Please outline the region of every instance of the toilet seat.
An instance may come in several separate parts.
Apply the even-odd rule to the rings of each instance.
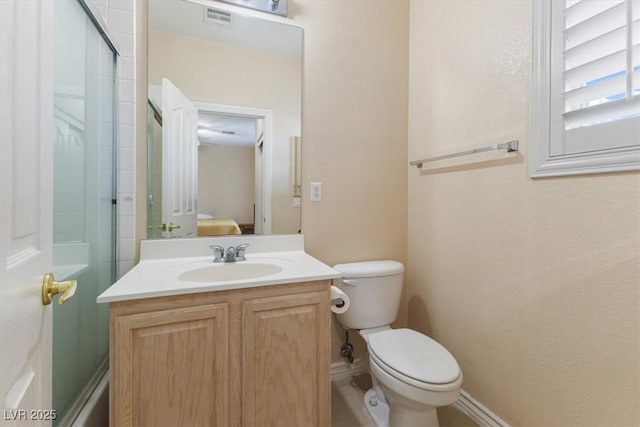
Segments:
[[[409,329],[389,329],[369,335],[367,340],[371,359],[380,368],[393,377],[403,382],[425,390],[440,391],[446,391],[458,388],[462,380],[461,371],[454,357],[440,344],[428,337],[416,331]]]

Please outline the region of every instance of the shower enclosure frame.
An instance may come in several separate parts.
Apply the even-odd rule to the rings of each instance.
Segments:
[[[120,79],[118,68],[120,53],[120,48],[114,36],[96,5],[87,0],[75,0],[80,5],[86,16],[87,22],[91,22],[98,34],[98,38],[104,42],[113,55],[112,68],[112,73],[113,82],[111,98],[112,102],[111,169],[111,232],[109,238],[111,242],[110,250],[111,254],[109,267],[110,271],[111,283],[116,279],[116,267],[118,259],[118,218],[116,201],[117,197],[118,157],[119,146],[118,141],[119,128],[118,107],[119,103],[118,94],[118,83]],[[88,381],[76,391],[76,397],[71,405],[67,407],[64,414],[58,413],[60,425],[85,425],[85,420],[90,419],[96,406],[106,401],[104,397],[108,386],[108,341],[107,343],[107,352],[103,360]],[[51,386],[55,389],[55,384]]]

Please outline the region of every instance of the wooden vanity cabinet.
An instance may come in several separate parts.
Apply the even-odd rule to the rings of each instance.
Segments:
[[[145,299],[112,303],[110,310],[110,426],[330,426],[330,280],[320,281]]]

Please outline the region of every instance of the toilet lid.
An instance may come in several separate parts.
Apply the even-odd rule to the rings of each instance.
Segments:
[[[391,329],[370,335],[368,341],[369,350],[375,355],[377,359],[393,370],[408,377],[421,382],[435,384],[447,384],[456,381],[460,376],[460,369],[454,357],[440,344],[428,337],[416,331],[409,329]]]
[[[391,260],[381,260],[379,261],[368,261],[348,263],[334,265],[333,268],[341,273],[344,278],[359,278],[380,277],[401,274],[404,272],[404,267],[402,263]]]

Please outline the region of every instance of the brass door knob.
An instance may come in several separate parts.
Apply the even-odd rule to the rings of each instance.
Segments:
[[[167,231],[171,232],[175,229],[179,229],[182,227],[179,225],[177,225],[172,222],[168,224],[168,226],[165,224],[162,225],[161,228],[162,231]]]
[[[72,280],[60,282],[55,281],[52,273],[46,273],[43,279],[42,290],[42,299],[43,305],[47,305],[51,304],[54,295],[62,293],[58,300],[59,304],[63,304],[71,298],[75,293],[77,286],[77,280]]]

